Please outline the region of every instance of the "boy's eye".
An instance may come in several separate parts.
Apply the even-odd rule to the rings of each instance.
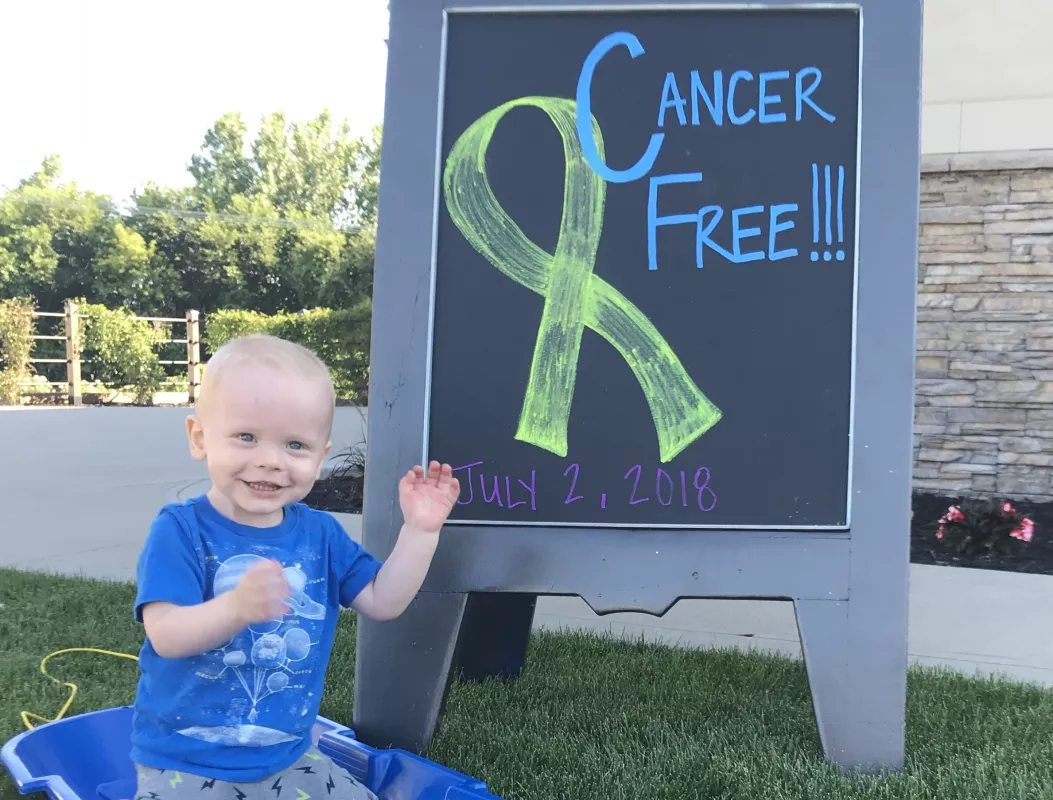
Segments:
[[[252,442],[256,440],[253,434],[247,433],[242,433],[238,435],[239,439],[244,442]]]
[[[304,445],[300,442],[294,441],[289,443],[289,448],[295,450],[300,450],[304,448]]]

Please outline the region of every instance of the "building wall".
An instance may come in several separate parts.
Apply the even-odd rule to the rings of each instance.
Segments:
[[[1050,33],[1053,29],[1053,2],[1046,0],[924,0],[924,36],[922,146],[923,153],[993,152],[1053,148],[1053,50],[1050,46]]]
[[[924,491],[1053,499],[1053,153],[924,158],[921,185],[914,489]]]

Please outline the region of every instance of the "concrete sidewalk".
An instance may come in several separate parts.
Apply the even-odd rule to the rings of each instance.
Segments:
[[[0,566],[132,581],[138,553],[150,523],[162,504],[181,493],[203,488],[204,466],[189,459],[182,422],[188,411],[180,408],[44,409],[0,413],[0,439],[7,455],[0,465]],[[911,570],[909,654],[914,663],[946,666],[967,673],[996,674],[1053,687],[1053,577],[914,565]],[[681,601],[661,619],[635,613],[598,617],[578,598],[546,597],[538,601],[535,626],[544,629],[586,629],[679,646],[756,648],[800,657],[800,645],[792,604],[785,602],[706,600]],[[363,418],[357,409],[337,408],[334,435],[334,452],[363,440]],[[351,535],[357,539],[360,517],[339,515]]]
[[[1053,577],[1019,575],[989,571],[912,565],[908,652],[912,663],[950,668],[967,674],[994,675],[1053,687],[1053,640],[1046,633],[1053,622]],[[773,651],[799,658],[802,653],[792,603],[743,600],[682,600],[660,619],[638,614],[621,614],[599,618],[578,598],[543,598],[538,604],[536,627],[551,629],[575,628],[611,632],[626,637],[688,647],[732,647]]]

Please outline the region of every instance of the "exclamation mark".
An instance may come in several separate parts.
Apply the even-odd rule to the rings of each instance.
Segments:
[[[824,170],[825,196],[826,205],[825,208],[825,234],[827,248],[832,244],[831,223],[831,176],[830,165],[825,165]],[[829,250],[824,250],[823,257],[825,261],[829,261],[833,258]]]
[[[817,248],[811,252],[810,257],[813,262],[820,259],[820,213],[823,217],[826,249],[822,252],[823,261],[831,261],[836,255],[829,249],[834,245],[832,227],[833,223],[832,178],[830,165],[825,165],[823,171],[823,198],[826,204],[821,208],[818,164],[812,163],[812,174],[813,245]],[[837,204],[837,243],[843,246],[844,238],[843,204],[844,198],[844,166],[838,166]],[[844,250],[839,248],[836,252],[837,261],[842,261],[846,258]]]
[[[813,245],[818,247],[819,241],[819,188],[818,165],[814,163],[812,165],[812,176],[813,180],[812,191],[813,233]],[[819,255],[818,250],[813,250],[810,257],[813,262],[818,261]]]
[[[838,238],[838,244],[843,246],[844,242],[843,206],[844,200],[844,167],[839,165],[838,170],[837,216]],[[845,257],[845,251],[840,248],[836,251],[836,257],[838,261],[844,261]]]

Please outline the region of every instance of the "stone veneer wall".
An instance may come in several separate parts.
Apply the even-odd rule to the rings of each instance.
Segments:
[[[974,154],[922,158],[917,341],[914,491],[1053,500],[1053,152]]]

